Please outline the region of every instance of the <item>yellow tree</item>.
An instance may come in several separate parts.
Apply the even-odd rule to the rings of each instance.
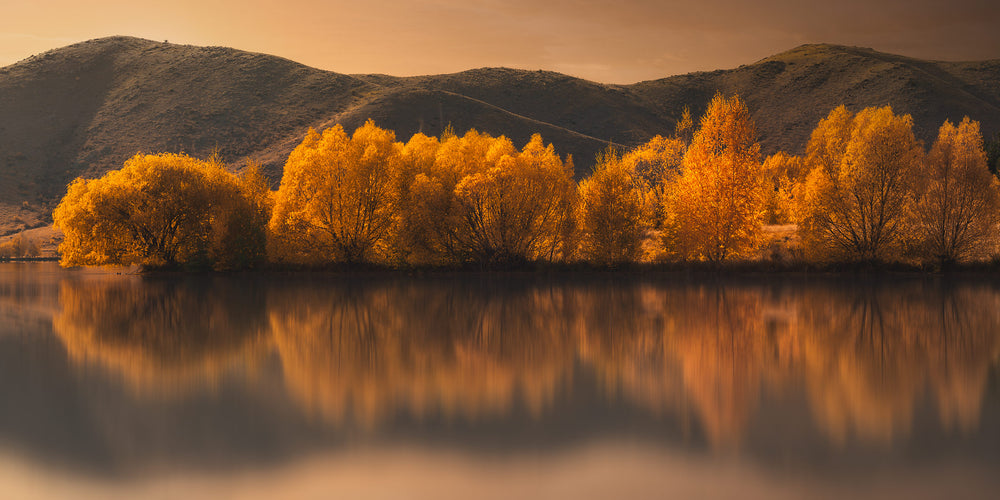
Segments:
[[[136,264],[153,267],[202,266],[230,267],[219,260],[226,248],[232,248],[231,239],[242,234],[238,231],[225,232],[220,221],[234,219],[230,212],[235,204],[224,200],[239,200],[242,194],[237,181],[217,160],[205,162],[183,155],[172,154],[150,155],[139,154],[126,161],[121,170],[112,171],[97,180],[77,179],[70,184],[66,195],[53,213],[54,225],[64,231],[64,240],[60,247],[62,265]],[[259,249],[245,249],[252,255],[264,255]],[[249,261],[243,260],[240,265],[249,265]]]
[[[575,248],[573,218],[576,190],[572,178],[572,163],[562,161],[551,146],[545,146],[538,134],[519,152],[506,137],[495,137],[472,130],[460,137],[447,132],[439,141],[415,136],[406,147],[417,166],[408,193],[409,214],[404,217],[414,247],[409,255],[411,262],[440,264],[473,262],[491,264],[567,258]],[[433,163],[428,160],[433,152]]]
[[[681,119],[677,121],[675,127],[674,138],[680,140],[686,148],[692,142],[694,131],[694,124],[689,107],[685,106],[682,113]]]
[[[644,196],[647,201],[650,222],[654,227],[661,228],[664,217],[663,208],[665,192],[665,187],[679,174],[687,145],[681,138],[667,138],[657,135],[646,143],[626,153],[620,161],[635,171],[640,181]],[[689,112],[687,117],[690,122]]]
[[[716,263],[731,258],[747,257],[755,248],[758,241],[764,213],[765,184],[755,126],[745,105],[737,96],[727,98],[718,93],[712,100],[684,157],[682,174],[668,187],[666,210],[668,214],[664,241],[667,251],[685,259],[705,260]]]
[[[349,137],[339,124],[319,134],[311,129],[300,145],[291,153],[286,163],[280,187],[277,192],[270,227],[272,237],[269,248],[274,260],[309,264],[375,262],[383,260],[387,254],[397,207],[397,180],[403,161],[403,145],[396,142],[394,132],[379,128],[370,120]]]
[[[979,123],[966,117],[957,127],[948,120],[940,127],[938,137],[924,163],[922,179],[924,183],[920,200],[916,205],[919,234],[932,257],[942,262],[953,262],[988,256],[996,233],[998,201],[1000,197],[997,180],[988,169]]]
[[[892,259],[900,254],[908,234],[914,183],[923,152],[912,131],[912,118],[908,115],[896,116],[889,107],[867,108],[854,116],[840,106],[817,126],[807,147],[806,168],[810,170],[796,197],[796,215],[800,234],[807,256],[817,260],[881,260]]]
[[[822,119],[812,133],[806,148],[806,155],[803,175],[793,187],[793,215],[806,257],[815,260],[823,260],[832,257],[831,245],[826,242],[824,227],[826,223],[825,214],[826,208],[822,206],[822,193],[832,191],[851,136],[854,114],[842,105],[833,109],[826,118]]]
[[[767,184],[767,191],[765,205],[765,223],[770,224],[790,224],[793,219],[792,212],[793,188],[803,174],[804,157],[794,156],[780,151],[770,156],[764,161],[763,166]]]
[[[411,246],[408,257],[412,263],[452,264],[464,262],[470,259],[465,243],[470,239],[470,229],[456,195],[456,188],[463,179],[469,176],[487,171],[503,156],[518,153],[506,138],[497,138],[471,130],[460,138],[448,130],[439,141],[417,134],[408,143],[406,148],[411,164],[415,165],[415,174],[408,190],[409,200],[407,213],[402,218],[406,227],[406,235]]]
[[[486,156],[487,169],[466,175],[455,187],[455,195],[459,209],[458,228],[453,232],[455,247],[461,255],[479,263],[506,263],[539,260],[556,260],[572,252],[567,242],[571,233],[571,222],[576,200],[576,187],[573,181],[571,159],[564,163],[554,151],[552,145],[545,146],[540,135],[535,134],[519,153],[514,149],[509,140],[503,137],[495,139]]]
[[[648,223],[644,208],[645,204],[643,182],[633,168],[625,164],[613,150],[609,150],[601,156],[591,176],[579,184],[579,219],[581,234],[581,249],[584,259],[601,264],[632,262],[640,257],[642,243]]]
[[[438,138],[428,136],[417,132],[406,144],[403,150],[403,164],[398,181],[399,203],[394,248],[398,260],[421,264],[434,263],[441,253],[440,247],[435,240],[433,228],[444,222],[438,219],[448,212],[447,205],[448,199],[442,195],[440,185],[429,182],[429,175],[433,176],[435,160],[441,144]],[[449,134],[443,137],[454,136]]]
[[[273,193],[267,180],[263,175],[259,165],[249,161],[241,174],[232,178],[237,187],[236,191],[228,190],[225,197],[213,201],[219,209],[217,216],[213,218],[212,233],[212,259],[217,269],[239,269],[252,267],[266,262],[267,227],[270,220],[273,206]],[[219,169],[215,175],[232,175]]]

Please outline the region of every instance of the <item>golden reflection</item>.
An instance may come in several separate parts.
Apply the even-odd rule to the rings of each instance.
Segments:
[[[830,290],[818,289],[803,296],[799,314],[799,335],[804,348],[803,356],[812,407],[819,424],[835,442],[843,442],[852,430],[864,439],[888,442],[896,435],[906,435],[912,424],[913,410],[930,387],[944,427],[968,431],[977,428],[981,402],[990,367],[1000,356],[998,337],[1000,321],[995,313],[1000,299],[996,290],[976,287],[953,289],[924,284],[911,287],[885,287]]]
[[[990,371],[1000,358],[1000,291],[989,286],[913,281],[875,285],[833,280],[824,283],[662,282],[631,283],[599,278],[550,282],[540,278],[374,278],[238,283],[232,279],[115,281],[94,283],[64,282],[60,285],[61,312],[53,323],[73,360],[101,364],[150,397],[216,384],[222,374],[237,370],[253,375],[256,364],[272,355],[279,359],[290,400],[308,414],[337,426],[353,424],[374,429],[397,416],[474,420],[503,417],[520,408],[538,418],[563,400],[572,401],[575,377],[592,372],[604,397],[621,399],[655,414],[673,414],[717,448],[739,447],[766,400],[805,398],[817,427],[836,445],[854,439],[883,445],[911,433],[917,408],[933,406],[944,429],[970,433],[977,428]]]
[[[139,394],[152,396],[182,394],[191,389],[213,387],[224,374],[234,371],[251,372],[267,352],[264,291],[223,280],[200,279],[184,280],[123,280],[81,281],[64,280],[60,284],[59,298],[61,309],[53,318],[54,330],[62,341],[70,358],[80,364],[99,364],[118,375]]]
[[[445,283],[432,287],[415,285],[353,283],[332,285],[274,287],[269,298],[269,315],[275,346],[281,357],[289,390],[307,410],[338,423],[348,419],[371,425],[402,409],[418,417],[437,410],[445,415],[472,418],[506,413],[516,402],[524,405],[535,415],[541,414],[560,386],[572,377],[573,345],[565,334],[559,311],[561,294],[538,291],[493,294],[481,288]]]

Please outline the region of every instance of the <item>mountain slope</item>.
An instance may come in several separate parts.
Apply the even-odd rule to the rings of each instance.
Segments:
[[[855,111],[868,106],[890,104],[897,113],[912,114],[917,137],[930,142],[945,119],[957,121],[966,115],[982,122],[983,132],[991,135],[1000,129],[1000,61],[973,63],[950,63],[923,61],[859,48],[825,45],[806,45],[734,70],[692,74],[636,84],[634,88],[647,99],[647,104],[667,110],[692,102],[702,102],[717,90],[743,95],[754,115],[765,151],[801,152],[813,128],[833,107],[843,104]]]
[[[321,129],[341,122],[349,131],[370,118],[397,132],[400,141],[419,131],[435,136],[449,123],[459,132],[472,128],[509,136],[519,145],[537,131],[562,154],[573,154],[579,177],[588,173],[595,154],[610,143],[631,146],[670,132],[685,105],[698,116],[717,91],[743,95],[755,116],[765,152],[802,150],[812,128],[832,107],[844,103],[855,111],[865,106],[891,104],[897,112],[913,114],[918,137],[930,141],[945,118],[960,120],[965,114],[981,122],[986,136],[1000,131],[1000,61],[953,63],[924,61],[858,48],[810,44],[731,70],[695,73],[629,85],[605,85],[551,72],[485,68],[447,75],[396,77],[384,75],[346,75],[310,68],[285,59],[226,48],[182,46],[125,37],[113,37],[67,46],[0,69],[0,234],[46,223],[67,182],[79,175],[94,176],[117,167],[135,152],[183,151],[202,157],[216,150],[236,167],[247,157],[263,163],[271,179],[279,179],[284,159],[310,126]]]

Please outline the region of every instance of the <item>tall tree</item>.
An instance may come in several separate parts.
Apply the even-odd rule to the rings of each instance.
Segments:
[[[792,212],[793,190],[796,183],[803,175],[804,157],[794,156],[783,152],[779,152],[768,157],[763,164],[763,169],[766,177],[767,189],[765,205],[765,222],[769,224],[788,224],[792,222]]]
[[[749,256],[758,242],[764,214],[765,184],[755,126],[745,105],[737,96],[727,98],[718,93],[710,103],[683,161],[683,172],[669,188],[667,199],[669,226],[665,232],[668,253],[675,253],[681,258],[719,262],[729,259]]]
[[[571,159],[563,162],[550,145],[545,145],[536,133],[520,152],[506,137],[494,137],[471,130],[461,137],[446,133],[437,147],[433,163],[422,161],[409,189],[411,213],[407,216],[413,241],[421,244],[420,251],[411,254],[414,259],[435,263],[458,263],[473,262],[491,264],[539,260],[554,260],[567,257],[575,250],[573,218],[576,196]],[[425,157],[418,150],[434,147],[422,140],[413,145],[414,155]]]
[[[804,249],[808,257],[819,260],[889,260],[899,256],[909,232],[913,190],[923,152],[912,131],[912,118],[908,115],[896,116],[889,107],[867,108],[854,116],[841,106],[835,109],[814,130],[807,149],[806,167],[810,172],[796,195],[796,216]]]
[[[645,204],[643,182],[640,176],[613,151],[609,150],[600,157],[593,174],[579,184],[580,206],[581,252],[586,260],[601,264],[610,264],[636,261],[640,257],[642,243],[648,223],[644,208]]]
[[[657,135],[645,143],[626,153],[621,159],[622,163],[633,170],[640,182],[644,198],[647,202],[648,217],[653,227],[661,228],[665,217],[664,208],[666,186],[670,184],[680,172],[687,145],[683,140],[676,138],[668,138]]]
[[[311,129],[300,145],[291,153],[286,163],[280,187],[276,194],[274,210],[270,224],[272,235],[270,251],[275,260],[309,264],[377,262],[385,258],[395,222],[398,194],[396,181],[403,162],[403,145],[396,142],[394,132],[379,128],[370,120],[349,137],[339,124],[319,134]]]
[[[978,123],[966,117],[957,127],[948,120],[940,127],[938,136],[923,166],[923,189],[916,210],[919,220],[918,229],[929,255],[943,263],[986,257],[994,250],[1000,192],[997,179],[989,170]]]
[[[507,139],[502,137],[496,140],[487,157],[490,164],[488,169],[465,176],[455,187],[455,194],[460,210],[460,230],[455,232],[457,248],[475,261],[487,263],[502,263],[537,260],[555,260],[565,256],[571,251],[568,246],[569,225],[576,202],[576,190],[572,178],[572,160],[565,163],[555,154],[553,146],[544,144],[540,135],[535,134],[521,151],[505,152],[512,149]]]
[[[447,214],[447,198],[442,195],[440,183],[432,183],[427,175],[433,175],[435,162],[441,144],[440,139],[417,133],[405,144],[403,151],[403,166],[398,180],[399,206],[395,241],[393,247],[398,260],[424,264],[434,263],[441,258],[442,250],[435,236],[436,232],[432,228],[445,222],[440,220],[441,214]]]

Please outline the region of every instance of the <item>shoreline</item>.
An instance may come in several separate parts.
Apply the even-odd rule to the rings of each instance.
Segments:
[[[615,265],[601,265],[585,263],[532,263],[481,265],[482,264],[399,266],[371,264],[331,264],[318,266],[283,264],[266,264],[256,268],[236,270],[215,270],[208,268],[144,268],[138,265],[130,266],[109,265],[110,267],[133,268],[132,274],[144,276],[188,276],[203,275],[226,276],[291,276],[304,275],[349,276],[353,275],[388,276],[475,276],[479,275],[542,276],[614,276],[627,277],[710,276],[719,277],[762,276],[785,277],[831,276],[854,277],[978,277],[989,279],[1000,277],[1000,262],[983,262],[949,265],[864,262],[847,262],[822,264],[799,262],[741,261],[716,264],[701,262],[630,263]],[[59,262],[59,257],[39,257],[0,258],[0,263],[18,263]],[[64,269],[89,269],[109,266],[75,266]]]
[[[301,276],[310,275],[333,276],[497,276],[550,276],[554,277],[593,276],[640,278],[647,277],[807,277],[811,276],[854,277],[974,277],[989,279],[1000,277],[1000,263],[955,264],[946,266],[924,266],[904,264],[841,263],[824,265],[799,263],[734,262],[714,265],[705,263],[636,263],[611,266],[575,263],[565,264],[539,264],[505,265],[395,266],[364,264],[346,264],[319,266],[279,265],[272,264],[253,269],[227,271],[206,269],[137,269],[136,274],[147,276],[202,275],[259,276]]]

